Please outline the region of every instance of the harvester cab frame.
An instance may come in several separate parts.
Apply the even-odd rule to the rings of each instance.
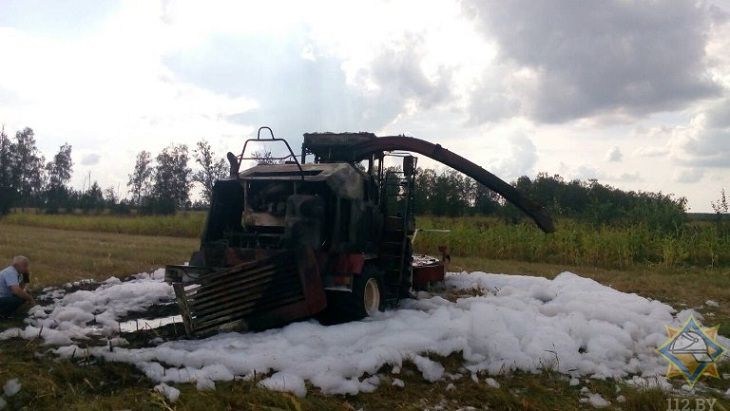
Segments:
[[[444,279],[444,262],[435,259],[414,263],[411,239],[415,231],[413,204],[417,159],[409,152],[417,152],[454,167],[501,194],[531,216],[545,232],[552,231],[552,221],[540,206],[524,198],[511,186],[475,164],[440,147],[425,141],[403,136],[377,137],[371,133],[304,133],[300,160],[296,157],[288,142],[275,136],[269,127],[261,127],[256,137],[245,141],[240,155],[228,154],[231,175],[216,182],[199,250],[193,253],[188,266],[166,266],[166,281],[172,282],[188,336],[205,335],[221,331],[262,329],[313,316],[326,321],[338,322],[359,319],[398,303],[399,299],[411,296],[411,290],[426,287],[430,282]],[[247,145],[253,141],[263,143],[284,142],[290,154],[280,157],[267,156],[266,161],[242,171],[238,170],[242,163],[256,157],[246,157]],[[400,169],[388,169],[385,165],[385,156],[402,157]],[[262,131],[268,131],[270,138],[261,138]]]

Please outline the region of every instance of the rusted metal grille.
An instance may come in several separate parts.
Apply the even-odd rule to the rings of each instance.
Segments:
[[[182,313],[188,335],[202,335],[220,331],[256,329],[274,325],[298,317],[303,317],[308,314],[302,282],[298,269],[296,255],[292,252],[283,252],[267,258],[239,265],[227,270],[202,277],[198,284],[186,286],[180,283],[174,284],[175,290]]]

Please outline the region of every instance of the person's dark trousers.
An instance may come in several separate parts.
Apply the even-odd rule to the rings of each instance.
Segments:
[[[13,295],[8,297],[0,297],[0,316],[8,316],[14,314],[17,309],[24,303],[24,300],[19,297]]]

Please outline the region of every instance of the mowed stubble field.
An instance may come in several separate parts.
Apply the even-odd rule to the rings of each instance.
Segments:
[[[197,391],[194,385],[184,384],[179,387],[183,393],[178,403],[172,404],[150,389],[154,384],[130,366],[110,363],[58,360],[51,355],[36,356],[45,349],[37,341],[12,340],[0,342],[0,383],[12,377],[23,380],[23,390],[12,400],[11,407],[21,404],[29,409],[51,409],[63,403],[62,409],[249,409],[273,410],[326,409],[420,409],[444,402],[448,410],[466,404],[502,409],[579,409],[581,395],[577,387],[571,387],[566,379],[552,371],[536,375],[517,373],[500,378],[501,388],[489,390],[466,379],[455,381],[455,390],[446,390],[448,381],[429,383],[416,372],[402,372],[407,389],[382,385],[374,393],[351,396],[325,396],[312,389],[306,399],[260,389],[253,382],[237,381],[219,384],[215,391]],[[127,275],[185,261],[198,244],[197,230],[189,229],[184,235],[162,236],[125,234],[124,231],[145,232],[144,217],[79,216],[44,216],[30,223],[14,219],[0,220],[0,259],[6,261],[13,255],[22,253],[33,259],[33,290],[87,278],[103,280],[111,276],[123,277]],[[488,258],[456,251],[450,270],[499,272],[553,277],[564,270],[572,271],[623,291],[661,300],[678,308],[701,307],[708,298],[719,302],[721,307],[712,309],[709,325],[720,325],[721,334],[730,335],[730,270],[726,267],[699,267],[679,264],[669,267],[656,263],[632,264],[625,269]],[[622,391],[627,400],[622,409],[666,409],[668,394],[657,390],[638,390],[622,385]],[[459,243],[434,234],[420,233],[415,247],[426,253],[438,242]],[[585,380],[592,392],[615,396],[615,382]],[[459,357],[438,359],[454,373],[461,363]],[[726,380],[708,380],[708,385],[724,392],[730,385]],[[714,409],[729,409],[730,405],[721,395],[712,394],[720,401]],[[443,223],[433,219],[419,222],[423,227]],[[200,214],[167,218],[195,219],[202,223]],[[0,330],[19,323],[0,322]],[[41,226],[54,218],[59,220],[45,225],[64,228],[49,228]],[[158,222],[158,232],[165,232],[165,225]],[[100,231],[84,231],[95,224]],[[730,367],[722,364],[721,371],[730,372]],[[453,237],[460,234],[455,230],[447,236]]]

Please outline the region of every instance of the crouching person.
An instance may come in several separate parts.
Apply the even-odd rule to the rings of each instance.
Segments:
[[[17,256],[13,258],[12,264],[0,272],[0,316],[10,316],[20,311],[21,307],[26,304],[25,310],[35,305],[34,299],[25,289],[29,280],[29,259],[23,256]]]

